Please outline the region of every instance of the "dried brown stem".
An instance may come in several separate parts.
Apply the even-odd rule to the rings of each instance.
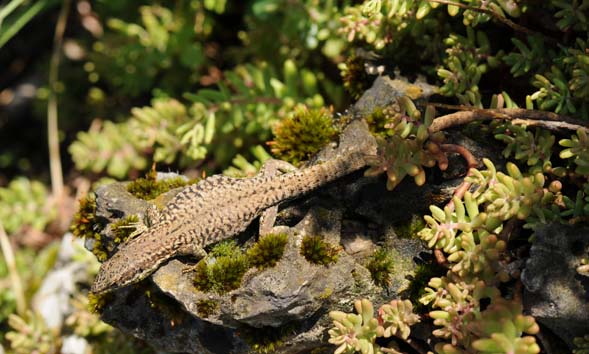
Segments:
[[[63,175],[59,147],[59,143],[57,90],[59,66],[61,55],[61,49],[71,1],[69,0],[64,0],[58,19],[55,30],[53,44],[53,48],[50,62],[48,83],[49,91],[47,110],[48,138],[48,142],[52,191],[54,197],[58,204],[60,204],[63,196],[64,185],[63,184]]]
[[[456,112],[439,117],[434,120],[428,130],[432,134],[436,132],[445,130],[454,126],[462,125],[476,121],[483,121],[497,119],[509,121],[513,124],[523,125],[538,126],[551,130],[573,130],[582,129],[589,132],[589,128],[584,125],[584,123],[568,117],[549,112],[516,108],[505,108],[501,109],[474,109],[470,111],[462,111]]]
[[[3,257],[8,269],[10,277],[10,283],[16,302],[16,307],[17,313],[22,317],[25,313],[27,308],[26,307],[25,296],[21,279],[16,264],[13,248],[3,227],[2,223],[0,223],[0,244]]]
[[[471,169],[477,167],[478,163],[475,157],[469,150],[462,146],[454,144],[441,144],[441,150],[445,152],[458,153],[464,158],[467,163],[468,173],[467,171],[466,177],[471,176]],[[471,183],[464,180],[459,187],[455,188],[454,195],[461,199],[471,186]],[[454,208],[454,204],[452,199],[447,205],[452,211]]]

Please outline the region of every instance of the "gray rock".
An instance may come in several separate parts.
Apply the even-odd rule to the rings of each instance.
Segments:
[[[388,76],[378,76],[374,82],[371,88],[364,92],[354,106],[354,112],[360,115],[365,115],[371,113],[375,108],[388,106],[394,102],[398,98],[406,95],[415,100],[425,100],[438,91],[438,88],[429,84],[420,78],[411,84],[406,78],[400,76],[392,79]]]
[[[589,303],[588,299],[589,285],[589,278],[579,275],[575,270],[581,263],[581,259],[587,256],[589,249],[589,227],[574,225],[550,224],[536,230],[534,243],[521,278],[525,288],[523,299],[525,310],[539,322],[549,328],[566,342],[570,349],[574,348],[572,342],[573,338],[585,335],[589,329]]]
[[[252,344],[268,341],[278,343],[277,353],[306,353],[329,345],[327,331],[332,325],[327,313],[331,310],[351,311],[355,300],[362,297],[371,299],[377,306],[387,302],[407,286],[416,266],[414,261],[424,249],[416,238],[398,237],[395,228],[398,223],[405,223],[415,214],[422,214],[433,200],[442,201],[450,195],[439,187],[417,188],[412,181],[402,184],[393,192],[386,191],[384,178],[367,178],[357,172],[283,206],[278,218],[276,229],[290,235],[285,254],[275,267],[263,270],[250,269],[244,276],[240,287],[226,294],[206,293],[196,290],[188,268],[195,260],[180,258],[167,262],[147,281],[111,293],[102,314],[102,319],[126,332],[145,340],[158,350],[174,353],[245,353],[253,350]],[[131,214],[144,215],[148,203],[136,199],[126,191],[125,184],[119,183],[102,187],[97,192],[97,214],[108,223]],[[326,147],[310,163],[320,163],[359,145],[369,144],[376,153],[376,143],[363,120],[353,120],[340,135],[340,144]],[[404,90],[415,89],[417,84],[380,77],[355,107],[355,111],[362,112],[388,104]],[[391,286],[386,289],[376,286],[363,264],[378,244],[387,247],[398,259]],[[298,253],[304,235],[319,235],[334,245],[343,245],[337,262],[328,266],[312,265]],[[252,244],[253,229],[237,237],[243,245]],[[164,205],[179,190],[173,190],[157,198],[159,204]],[[203,313],[198,306],[205,303],[218,305],[216,309]],[[418,91],[429,95],[435,89],[426,85]],[[107,238],[112,236],[108,227],[104,231]],[[112,250],[116,247],[109,243],[108,248]]]

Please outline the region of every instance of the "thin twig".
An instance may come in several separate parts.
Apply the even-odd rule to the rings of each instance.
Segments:
[[[589,132],[589,128],[582,122],[576,120],[569,117],[550,112],[523,109],[519,108],[504,108],[502,109],[474,109],[470,111],[461,111],[438,117],[432,123],[428,130],[430,134],[447,129],[454,126],[463,125],[475,121],[481,121],[497,119],[509,121],[513,124],[524,125],[539,126],[551,130],[573,130],[582,129]]]
[[[460,154],[465,160],[467,164],[467,171],[466,177],[468,177],[472,174],[472,169],[477,167],[478,163],[476,159],[472,153],[466,148],[460,145],[452,144],[442,144],[441,147],[442,151],[447,152],[451,152]],[[466,178],[465,178],[461,184],[454,190],[454,195],[460,199],[464,196],[465,192],[469,190],[471,183],[466,181]],[[455,206],[452,198],[447,205],[453,212]]]
[[[50,63],[48,83],[49,88],[49,92],[47,109],[48,131],[48,142],[52,191],[57,203],[61,203],[64,188],[63,181],[63,175],[60,155],[59,142],[58,117],[57,88],[59,67],[63,38],[70,6],[70,0],[64,0],[58,19],[55,30],[52,53]]]
[[[431,2],[454,6],[465,9],[473,11],[490,15],[502,23],[516,31],[530,35],[538,33],[518,24],[512,21],[491,9],[487,9],[476,7],[453,1],[445,0],[428,0]],[[547,41],[556,42],[553,38],[545,37]]]
[[[10,242],[1,222],[0,223],[0,244],[2,251],[9,273],[11,281],[11,286],[16,302],[17,311],[18,315],[23,316],[26,311],[26,307],[25,296],[20,276],[17,269],[13,250]]]

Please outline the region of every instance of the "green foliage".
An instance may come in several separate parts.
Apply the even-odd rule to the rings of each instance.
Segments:
[[[130,235],[134,233],[137,228],[135,225],[140,222],[138,215],[130,215],[122,219],[117,220],[111,224],[111,229],[115,237],[113,241],[118,244],[126,242]]]
[[[378,321],[374,316],[374,311],[372,303],[366,299],[357,300],[354,304],[357,314],[350,314],[339,311],[332,311],[328,314],[332,319],[335,328],[329,330],[330,337],[329,342],[339,347],[335,350],[335,354],[360,352],[366,354],[375,352],[379,353],[379,347],[374,343],[377,336],[378,325]]]
[[[122,178],[128,174],[131,170],[142,170],[146,168],[147,164],[147,159],[139,151],[135,141],[132,139],[134,132],[127,122],[117,124],[110,121],[106,121],[100,126],[96,126],[85,132],[79,132],[77,135],[77,140],[70,145],[68,150],[72,157],[77,169],[90,171],[94,173],[100,173],[105,171],[111,176],[118,178]]]
[[[23,227],[29,226],[37,230],[42,231],[45,227],[55,216],[55,211],[52,207],[49,198],[48,193],[44,185],[37,181],[32,181],[22,176],[11,181],[8,186],[4,188],[0,188],[0,219],[5,229],[8,234],[14,233]]]
[[[419,316],[413,313],[413,304],[408,300],[392,300],[389,304],[385,304],[381,306],[378,312],[379,318],[379,323],[383,328],[383,336],[387,338],[394,335],[406,340],[410,334],[410,326],[420,321],[419,320]]]
[[[145,200],[152,200],[156,198],[160,195],[173,189],[183,187],[191,183],[185,178],[181,176],[168,178],[161,178],[158,180],[156,171],[153,168],[146,176],[145,178],[139,178],[135,180],[127,185],[127,191],[136,197]]]
[[[421,119],[421,113],[410,98],[405,96],[399,99],[399,105],[383,110],[378,109],[372,113],[369,120],[373,123],[376,134],[387,136],[387,140],[378,139],[378,149],[377,156],[368,158],[368,162],[371,167],[365,172],[365,176],[372,176],[387,172],[387,189],[392,190],[408,175],[414,178],[415,183],[419,186],[423,185],[426,180],[424,167],[433,167],[437,163],[442,170],[447,167],[447,159],[445,155],[440,149],[439,145],[444,139],[443,134],[434,134],[430,137],[428,127],[434,118],[435,112],[433,108],[427,107],[423,121]]]
[[[589,353],[589,335],[584,335],[586,336],[574,338],[573,342],[574,342],[576,348],[573,350],[573,354],[585,354]]]
[[[167,7],[159,5],[139,6],[137,14],[132,14],[133,22],[123,20],[119,18],[110,18],[107,22],[108,29],[100,39],[94,42],[89,56],[90,60],[85,65],[90,82],[95,82],[99,80],[125,95],[136,96],[157,87],[165,92],[176,93],[190,85],[197,83],[200,78],[199,71],[208,63],[200,40],[207,37],[204,29],[194,25],[195,17],[204,15],[202,5],[195,1],[188,1]],[[204,26],[208,25],[209,19],[204,19]]]
[[[334,125],[331,112],[327,108],[313,109],[299,106],[295,108],[295,112],[276,124],[273,128],[274,140],[269,143],[273,154],[280,159],[291,163],[297,166],[301,162],[308,159],[335,138],[337,131]]]
[[[355,99],[359,99],[364,92],[368,89],[371,82],[373,81],[367,73],[365,67],[365,60],[357,54],[351,54],[344,63],[340,63],[338,66],[345,90]]]
[[[510,72],[514,77],[518,77],[527,74],[532,70],[537,71],[544,71],[546,68],[546,64],[542,57],[546,50],[542,36],[538,35],[527,36],[528,45],[517,38],[510,39],[518,51],[511,52],[503,56],[502,60],[511,67]]]
[[[481,314],[481,318],[473,325],[473,331],[483,338],[475,340],[472,344],[473,348],[483,353],[496,353],[501,352],[519,354],[536,353],[540,353],[540,347],[536,342],[535,338],[531,336],[521,336],[524,333],[533,335],[539,333],[539,327],[533,317],[522,315],[523,305],[501,299],[494,302],[486,309]]]
[[[250,265],[258,268],[259,269],[264,269],[270,267],[274,267],[281,258],[283,254],[288,241],[288,234],[268,234],[260,238],[252,247],[247,250],[247,255]]]
[[[525,126],[519,126],[511,124],[504,124],[495,129],[495,138],[505,143],[506,147],[503,151],[503,155],[506,159],[512,156],[517,160],[521,160],[530,166],[530,171],[542,172],[546,172],[551,169],[552,165],[550,161],[555,140],[554,135],[549,131],[542,129],[538,129],[529,132]]]
[[[466,178],[476,187],[472,193],[467,191],[463,200],[455,196],[451,205],[442,209],[431,205],[432,216],[425,217],[428,226],[418,234],[429,243],[429,247],[442,249],[447,255],[449,270],[445,276],[431,278],[425,291],[419,301],[434,308],[429,314],[439,328],[434,331],[433,335],[446,339],[450,343],[438,343],[435,348],[438,353],[456,353],[462,351],[536,353],[540,351],[534,337],[522,337],[522,333],[535,334],[539,329],[533,318],[522,316],[522,306],[517,301],[502,298],[497,285],[510,279],[500,265],[500,256],[506,248],[505,242],[497,237],[505,221],[515,218],[526,219],[532,214],[532,206],[539,208],[553,202],[553,192],[544,188],[544,177],[540,172],[530,176],[524,176],[514,164],[507,163],[508,174],[497,172],[493,164],[485,159],[486,171],[471,169],[471,177]],[[487,308],[481,308],[482,299],[491,303]]]
[[[249,267],[247,256],[241,250],[233,240],[226,242],[222,242],[215,246],[207,257],[203,259],[195,266],[194,283],[196,288],[201,291],[206,292],[211,291],[223,294],[239,287],[243,276]]]
[[[223,174],[232,177],[240,178],[247,177],[252,177],[256,175],[263,164],[267,160],[271,158],[271,156],[261,145],[257,145],[250,149],[251,153],[255,159],[253,162],[249,162],[245,157],[238,153],[232,160],[232,165],[223,171]]]
[[[32,3],[19,0],[11,0],[0,6],[0,49],[24,27],[37,16],[47,10],[60,3],[56,0],[41,0],[33,2]]]
[[[385,287],[390,285],[392,280],[392,274],[394,270],[395,259],[391,252],[384,248],[378,248],[369,258],[366,267],[369,271],[371,275],[372,279],[376,285]]]
[[[444,84],[440,89],[440,93],[444,95],[456,97],[461,104],[470,105],[481,107],[481,96],[478,85],[482,75],[488,71],[488,67],[498,65],[496,57],[490,55],[490,42],[486,34],[481,31],[476,31],[467,26],[467,37],[451,34],[443,43],[448,47],[446,50],[447,56],[444,60],[444,66],[437,70],[438,76],[443,80]]]
[[[339,249],[323,240],[322,236],[304,236],[300,248],[300,254],[305,257],[305,259],[311,263],[321,265],[327,266],[330,264],[337,262]]]
[[[329,330],[330,337],[329,342],[338,346],[334,353],[338,354],[343,353],[354,353],[358,352],[364,354],[391,352],[388,348],[382,348],[375,342],[377,337],[382,337],[387,338],[393,336],[397,336],[404,339],[408,339],[410,332],[410,326],[419,322],[419,316],[413,313],[413,306],[409,300],[393,300],[388,304],[382,305],[377,312],[377,318],[374,317],[374,312],[373,305],[368,299],[355,300],[354,306],[357,314],[350,314],[339,311],[331,311],[329,314],[333,321],[334,328]]]
[[[575,172],[581,175],[589,175],[589,140],[587,136],[587,132],[583,129],[578,129],[576,135],[572,135],[570,139],[563,139],[559,141],[559,144],[566,148],[560,152],[560,157],[563,159],[568,159],[573,158],[573,161],[576,166]]]
[[[24,318],[14,314],[9,315],[9,323],[11,330],[6,335],[11,347],[15,354],[28,354],[32,353],[47,354],[58,353],[61,345],[61,340],[57,332],[48,328],[45,324],[43,318],[39,315],[29,311]]]

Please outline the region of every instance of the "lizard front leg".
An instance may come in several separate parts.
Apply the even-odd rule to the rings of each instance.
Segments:
[[[261,168],[260,175],[274,176],[280,173],[284,173],[296,171],[298,169],[291,164],[285,161],[272,159],[268,159]],[[259,226],[259,235],[261,236],[266,235],[272,233],[277,215],[278,211],[278,205],[273,206],[263,211],[260,217]]]

